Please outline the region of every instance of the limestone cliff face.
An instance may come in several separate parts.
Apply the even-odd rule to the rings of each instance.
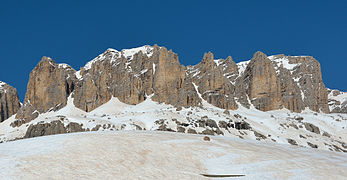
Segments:
[[[13,115],[17,112],[20,107],[20,102],[18,97],[17,90],[11,86],[5,83],[0,81],[0,122],[2,122],[9,118],[9,117]]]
[[[119,51],[113,49],[109,49],[88,63],[77,72],[66,64],[56,64],[51,58],[43,57],[41,61],[30,74],[29,81],[24,103],[15,117],[20,120],[17,125],[28,122],[36,117],[41,113],[62,108],[66,105],[67,97],[72,95],[75,106],[85,111],[89,112],[109,101],[113,95],[126,104],[139,104],[150,96],[155,101],[179,107],[201,106],[201,100],[197,93],[202,94],[202,98],[211,104],[224,109],[236,109],[240,106],[248,107],[253,106],[258,109],[264,111],[286,108],[295,112],[300,112],[306,108],[319,112],[329,112],[327,91],[321,78],[320,65],[313,57],[303,56],[298,57],[279,55],[267,57],[263,52],[256,52],[251,60],[236,64],[231,57],[216,60],[211,52],[205,54],[201,62],[194,66],[186,67],[180,64],[178,55],[170,50],[156,45],[154,46],[147,46]]]
[[[110,49],[92,61],[78,72],[80,76],[79,80],[76,84],[76,89],[74,95],[74,104],[81,109],[87,111],[91,111],[96,108],[105,103],[113,96],[128,104],[138,104],[145,100],[149,95],[153,95],[152,99],[157,102],[171,104],[178,107],[182,106],[186,107],[198,105],[201,101],[194,90],[194,86],[186,76],[185,66],[180,65],[177,54],[167,50],[165,47],[152,46],[145,46],[129,50],[118,51]]]
[[[259,110],[265,111],[286,108],[295,112],[300,112],[306,108],[319,112],[329,113],[327,95],[324,84],[321,77],[320,65],[313,57],[305,56],[298,56],[300,57],[279,55],[267,57],[263,52],[256,52],[251,60],[235,64],[230,56],[225,60],[221,59],[215,60],[212,53],[208,53],[204,55],[202,62],[194,66],[189,66],[187,72],[192,78],[195,84],[199,86],[199,91],[205,100],[218,107],[228,109],[237,109],[237,103],[248,108],[252,105]]]
[[[327,92],[324,84],[322,78],[320,66],[319,62],[310,56],[298,56],[300,57],[290,56],[278,55],[276,56],[272,56],[270,57],[277,71],[280,78],[281,84],[282,99],[286,108],[295,112],[300,112],[306,108],[306,107],[314,111],[319,112],[329,113],[328,100]]]
[[[312,110],[317,112],[321,111],[325,113],[329,113],[328,100],[327,91],[322,79],[320,64],[317,60],[310,56],[305,56],[303,57],[289,57],[289,62],[295,63],[299,64],[293,72],[293,79],[299,79],[299,85],[302,90],[305,97],[304,100],[305,107],[309,107]]]
[[[289,70],[282,67],[279,67],[279,71],[280,73],[278,75],[280,82],[281,89],[281,93],[283,104],[284,107],[294,112],[300,112],[305,109],[305,105],[303,101],[304,100],[304,96],[302,96],[301,91],[298,85],[291,76],[291,72]]]
[[[237,68],[231,57],[228,57],[225,61],[224,59],[214,60],[214,55],[210,52],[205,54],[201,62],[193,67],[188,67],[188,73],[193,81],[198,87],[199,92],[206,101],[218,107],[225,109],[237,109],[237,105],[234,99],[234,95],[235,87],[231,82],[226,75],[231,76],[237,76]]]
[[[190,78],[186,76],[186,68],[180,64],[177,54],[173,53],[171,50],[167,51],[165,47],[160,47],[162,48],[155,47],[153,57],[152,55],[156,68],[156,72],[154,73],[153,86],[154,93],[153,100],[166,103],[171,104],[178,107],[185,106],[183,107],[195,106],[200,104],[200,100],[195,90]]]
[[[282,108],[282,101],[281,97],[280,84],[279,80],[276,75],[276,72],[271,62],[264,53],[260,52],[256,52],[251,60],[248,65],[241,79],[245,87],[246,92],[252,104],[258,109],[264,111],[273,110]]]
[[[23,105],[16,115],[16,118],[23,120],[27,122],[37,117],[39,113],[46,112],[50,110],[55,110],[65,106],[66,104],[67,98],[74,89],[75,71],[69,66],[65,64],[56,64],[55,61],[48,57],[43,57],[42,59],[30,74],[29,81],[27,86],[27,90],[24,101]]]
[[[260,52],[255,53],[253,58],[248,62],[238,66],[229,56],[226,60],[222,59],[215,60],[212,53],[210,52],[205,54],[200,64],[188,68],[188,72],[197,86],[204,99],[208,102],[218,107],[226,109],[238,109],[237,101],[241,105],[249,108],[251,104],[258,109],[264,111],[279,109],[282,107],[281,91],[280,86],[280,82],[273,65],[266,55]]]

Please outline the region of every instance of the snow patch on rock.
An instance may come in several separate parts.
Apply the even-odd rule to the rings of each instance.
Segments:
[[[338,90],[327,89],[329,93],[328,96],[328,103],[330,111],[332,111],[337,108],[338,109],[342,109],[347,107],[347,92],[342,92]]]
[[[3,90],[5,85],[7,84],[1,81],[0,82],[0,90]]]
[[[215,64],[218,66],[223,63],[224,60],[222,59],[216,59],[218,60],[214,60]]]
[[[153,54],[154,47],[147,45],[144,46],[135,48],[128,49],[124,49],[120,51],[110,48],[109,47],[106,51],[87,63],[84,67],[85,70],[89,70],[95,62],[100,61],[104,61],[106,58],[110,60],[111,62],[115,62],[116,61],[123,56],[124,57],[128,60],[128,63],[133,59],[134,55],[140,52],[148,57],[151,57]]]
[[[271,55],[273,56],[268,56],[269,59],[274,63],[274,67],[276,71],[277,74],[279,74],[279,68],[282,67],[288,70],[292,73],[297,66],[301,65],[301,63],[290,63],[288,57],[286,56]]]
[[[59,69],[60,68],[65,68],[63,69],[70,68],[71,68],[71,66],[65,63],[62,63],[58,64]]]
[[[249,64],[250,60],[246,61],[243,61],[236,64],[238,67],[239,76],[240,75],[242,75],[246,69],[248,64]]]
[[[0,82],[0,87],[1,87],[5,85],[6,85],[6,83],[1,81]]]

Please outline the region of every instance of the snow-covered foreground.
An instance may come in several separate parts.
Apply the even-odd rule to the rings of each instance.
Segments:
[[[130,130],[167,130],[191,133],[190,131],[195,131],[195,133],[202,134],[208,130],[216,135],[222,135],[232,137],[269,142],[276,142],[282,144],[291,144],[311,148],[315,148],[334,151],[343,151],[347,152],[347,114],[331,114],[317,113],[307,110],[302,113],[294,113],[285,109],[274,111],[262,112],[252,107],[249,109],[242,107],[234,111],[230,110],[225,114],[225,110],[215,107],[203,100],[203,107],[199,107],[183,108],[179,110],[170,105],[160,104],[151,100],[151,95],[143,102],[136,105],[132,105],[124,104],[114,97],[108,102],[91,112],[85,112],[75,107],[73,103],[73,99],[70,96],[66,107],[55,112],[53,111],[42,114],[37,118],[29,123],[16,127],[10,125],[16,120],[13,115],[12,117],[0,124],[0,142],[5,142],[24,137],[30,125],[34,125],[40,123],[49,123],[53,121],[61,121],[66,128],[70,122],[80,124],[85,131],[107,131]],[[235,127],[237,122],[247,122],[249,129],[238,129]],[[310,124],[314,125],[316,129],[310,128]]]
[[[94,132],[74,133],[41,137],[8,142],[0,144],[0,179],[206,179],[201,174],[221,175],[228,174],[246,175],[242,177],[229,179],[343,179],[347,176],[347,153],[342,153],[325,151],[268,142],[262,142],[251,140],[242,140],[237,138],[218,136],[210,136],[212,141],[203,141],[203,135],[194,135],[179,133],[144,131],[119,131],[115,132]]]

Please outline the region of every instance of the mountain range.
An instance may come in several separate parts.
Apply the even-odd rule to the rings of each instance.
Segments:
[[[53,59],[44,56],[30,74],[24,101],[20,102],[16,89],[5,83],[0,81],[0,142],[46,135],[85,131],[140,130],[155,130],[199,134],[233,136],[245,139],[252,139],[337,151],[347,152],[347,93],[326,88],[323,81],[319,62],[311,56],[287,56],[283,54],[268,56],[258,50],[251,60],[235,63],[231,56],[224,59],[215,59],[211,52],[205,53],[200,63],[193,66],[184,66],[180,64],[178,54],[157,45],[122,50],[108,49],[77,71],[67,64],[57,64]]]

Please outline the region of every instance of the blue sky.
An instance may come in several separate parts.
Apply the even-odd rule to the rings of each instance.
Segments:
[[[18,89],[20,98],[24,98],[26,87],[30,72],[40,60],[42,56],[49,56],[59,63],[67,63],[77,69],[110,47],[120,50],[126,48],[157,44],[171,49],[179,55],[180,62],[185,65],[196,64],[200,62],[204,52],[212,51],[216,58],[224,58],[231,55],[236,62],[250,59],[257,50],[261,51],[268,55],[276,54],[297,55],[312,55],[321,63],[324,83],[329,87],[347,91],[347,1],[294,1],[256,1],[238,0],[228,1],[217,0],[167,1],[90,1],[86,0],[82,1],[43,1],[37,0],[33,1],[1,0],[0,7],[0,80],[5,81]]]

